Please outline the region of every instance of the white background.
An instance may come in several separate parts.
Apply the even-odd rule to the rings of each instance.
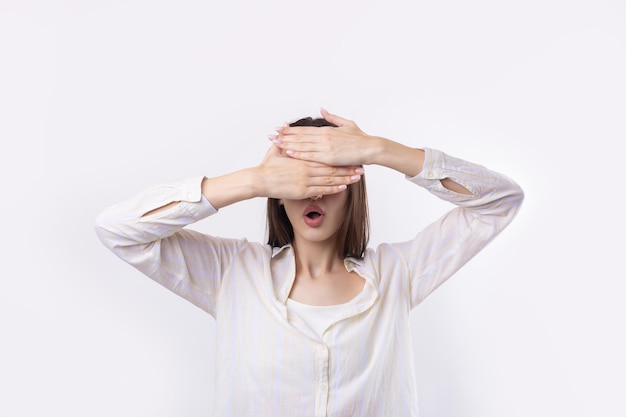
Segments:
[[[2,252],[0,306],[0,416],[209,416],[213,401],[214,319],[124,264],[100,244],[92,228],[98,211],[153,184],[200,175],[212,176],[257,164],[269,145],[266,135],[285,121],[318,113],[320,107],[356,121],[366,131],[416,147],[427,146],[488,166],[515,179],[527,193],[519,217],[503,234],[413,312],[413,328],[421,417],[624,416],[626,384],[624,233],[622,144],[626,138],[626,3],[622,0],[333,1],[297,2],[284,0],[180,1],[65,0],[59,1],[0,0],[0,99]],[[406,182],[400,174],[376,167],[367,167],[374,243],[407,239],[451,206]],[[219,215],[192,227],[219,235],[264,240],[264,201],[252,200],[223,209]]]

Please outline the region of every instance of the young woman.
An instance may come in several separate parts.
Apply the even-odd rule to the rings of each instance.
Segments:
[[[515,217],[523,198],[522,189],[507,177],[432,149],[414,149],[381,137],[366,135],[355,123],[322,110],[323,119],[305,119],[279,129],[270,139],[273,143],[260,165],[213,178],[200,177],[148,189],[134,198],[105,210],[96,220],[96,231],[102,242],[116,254],[148,276],[212,315],[216,319],[217,342],[216,416],[375,416],[380,417],[417,416],[417,398],[408,313],[495,237]],[[418,233],[412,241],[368,247],[368,215],[362,165],[379,164],[404,174],[409,181],[458,206]],[[268,197],[269,243],[265,244],[208,236],[183,227],[216,213],[221,208],[252,197]]]

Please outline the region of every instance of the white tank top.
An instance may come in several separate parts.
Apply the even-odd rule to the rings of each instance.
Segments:
[[[304,304],[288,298],[286,305],[288,311],[294,313],[302,319],[321,338],[324,331],[333,323],[337,320],[337,319],[354,300],[354,299],[345,303],[336,305],[324,306],[320,306]]]

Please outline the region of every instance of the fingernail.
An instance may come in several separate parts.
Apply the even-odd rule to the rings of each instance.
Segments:
[[[350,177],[351,180],[355,180],[355,181],[360,179],[362,177],[359,175],[354,175]]]
[[[283,130],[285,126],[281,126],[279,127],[275,127],[274,130],[278,132],[282,132],[282,130]]]
[[[339,185],[338,188],[339,190],[343,190],[347,189],[347,185],[341,184],[343,185]]]
[[[355,173],[358,174],[364,174],[364,169],[360,167],[358,167],[355,169]]]
[[[279,140],[277,135],[268,135],[268,139],[274,143],[276,144],[280,144],[283,142]]]
[[[296,153],[292,150],[286,150],[286,152],[285,150],[286,154],[290,155],[294,155]]]

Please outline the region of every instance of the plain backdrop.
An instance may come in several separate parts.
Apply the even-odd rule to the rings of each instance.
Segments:
[[[210,416],[214,399],[214,319],[123,263],[99,243],[92,226],[99,211],[152,185],[199,175],[218,175],[260,163],[274,127],[303,116],[318,116],[320,106],[357,122],[364,131],[417,147],[428,146],[487,166],[517,180],[527,195],[518,217],[505,232],[413,312],[412,325],[421,417],[625,416],[626,373],[623,172],[623,144],[626,137],[626,4],[623,0],[330,1],[70,0],[0,0],[0,174],[2,201],[0,320],[0,416],[13,417],[50,415],[70,417]],[[401,174],[374,166],[366,168],[372,219],[372,244],[409,239],[422,227],[452,207],[405,181]],[[251,200],[223,209],[218,215],[190,227],[220,236],[265,239],[264,200]]]

